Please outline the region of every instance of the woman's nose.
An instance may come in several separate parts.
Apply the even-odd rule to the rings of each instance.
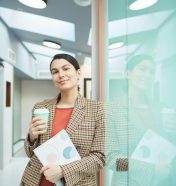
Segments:
[[[65,77],[64,76],[64,72],[62,71],[61,70],[58,74],[59,78]]]

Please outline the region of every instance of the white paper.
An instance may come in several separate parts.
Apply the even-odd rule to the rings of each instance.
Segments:
[[[146,131],[146,132],[135,149],[131,156],[131,159],[134,159],[146,162],[147,163],[154,163],[152,164],[161,163],[171,163],[171,162],[176,155],[176,148],[174,144],[173,144],[163,137],[159,135],[150,129]]]
[[[66,131],[63,129],[58,133],[47,141],[35,149],[34,148],[34,152],[44,166],[50,164],[55,164],[62,165],[70,163],[77,160],[80,160],[81,158],[75,147]],[[61,182],[59,181],[55,184],[57,185],[61,185]]]

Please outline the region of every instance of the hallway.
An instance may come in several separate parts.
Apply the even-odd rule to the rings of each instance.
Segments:
[[[0,178],[1,186],[19,186],[22,175],[22,174],[27,163],[29,159],[26,157],[13,157],[10,164],[3,170],[0,170]]]

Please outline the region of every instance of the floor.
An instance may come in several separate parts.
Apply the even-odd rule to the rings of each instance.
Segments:
[[[18,186],[20,185],[20,181],[25,167],[27,163],[30,160],[26,157],[23,146],[22,148],[17,151],[9,164],[2,170],[0,170],[0,186]]]

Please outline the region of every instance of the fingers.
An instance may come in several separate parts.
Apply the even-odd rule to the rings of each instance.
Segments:
[[[38,138],[39,135],[46,133],[47,129],[47,125],[46,125],[45,121],[40,118],[36,117],[34,117],[31,122],[30,124],[29,131],[30,137],[32,140],[32,141]]]
[[[45,167],[44,165],[40,171],[40,174],[44,173],[46,170],[50,168],[49,165],[46,165]]]
[[[31,126],[35,127],[41,124],[45,123],[45,121],[40,118],[38,118],[36,117],[32,119]]]

